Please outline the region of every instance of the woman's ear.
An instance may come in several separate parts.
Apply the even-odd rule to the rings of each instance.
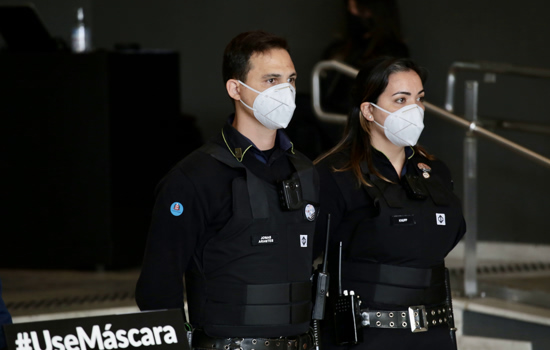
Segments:
[[[360,105],[361,115],[368,121],[373,121],[373,114],[372,116],[373,109],[372,105],[368,102],[365,102]]]
[[[226,83],[226,87],[228,94],[232,99],[236,100],[240,100],[240,85],[237,79],[229,79]]]

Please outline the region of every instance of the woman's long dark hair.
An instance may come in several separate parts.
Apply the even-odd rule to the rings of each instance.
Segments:
[[[381,57],[369,61],[359,72],[354,82],[351,93],[351,109],[348,115],[348,120],[342,140],[333,148],[315,160],[315,164],[331,155],[348,149],[351,157],[342,167],[332,169],[339,172],[351,170],[360,184],[371,186],[364,177],[361,170],[361,163],[366,160],[369,172],[382,179],[388,181],[373,165],[370,125],[360,113],[360,105],[364,102],[378,103],[378,98],[386,89],[391,74],[402,72],[413,71],[417,73],[424,85],[428,73],[411,60],[406,58]],[[413,147],[415,151],[429,159],[435,158],[426,152],[423,148],[417,145]]]

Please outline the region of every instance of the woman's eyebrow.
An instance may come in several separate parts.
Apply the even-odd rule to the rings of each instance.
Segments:
[[[391,96],[394,96],[398,94],[404,94],[410,96],[411,96],[411,93],[409,92],[403,91],[399,91],[395,93]]]
[[[391,96],[394,96],[398,94],[404,94],[410,96],[411,96],[411,93],[406,91],[399,91],[395,93]],[[420,91],[417,93],[420,94],[424,92],[425,91],[424,89]]]

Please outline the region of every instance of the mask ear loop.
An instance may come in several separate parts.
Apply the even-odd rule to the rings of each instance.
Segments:
[[[259,94],[260,94],[260,92],[252,88],[246,84],[239,80],[238,81],[239,83],[251,90]],[[246,104],[242,99],[238,100],[246,107],[251,110],[254,111],[255,111],[255,109]]]
[[[372,105],[380,110],[381,110],[387,113],[387,114],[391,114],[392,113],[380,107],[374,103],[370,102],[368,102]]]
[[[261,93],[260,91],[256,90],[253,88],[249,86],[243,82],[239,80],[238,81],[238,82],[246,87],[251,90],[259,94]]]
[[[376,105],[375,103],[369,102],[372,105],[380,110],[381,110],[387,113],[388,115],[391,114],[390,112]],[[383,129],[386,130],[386,128],[377,122],[374,118],[374,116],[373,115],[372,121],[377,125]]]

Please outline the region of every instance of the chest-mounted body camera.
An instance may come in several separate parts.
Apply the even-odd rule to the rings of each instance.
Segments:
[[[278,185],[278,189],[280,201],[281,206],[283,210],[294,210],[301,209],[303,205],[301,184],[299,179],[291,178],[292,179],[280,181]]]

